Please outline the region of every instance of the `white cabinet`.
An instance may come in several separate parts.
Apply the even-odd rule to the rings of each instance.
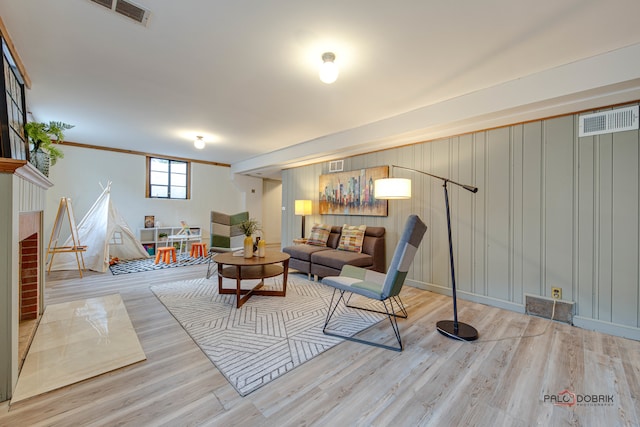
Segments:
[[[189,234],[184,236],[184,239],[169,239],[169,237],[178,235],[182,231],[183,227],[181,226],[175,226],[173,227],[163,227],[141,228],[139,230],[139,239],[142,244],[150,255],[155,255],[157,247],[167,246],[169,240],[179,249],[181,243],[187,246],[191,243],[200,241],[202,232],[201,227],[193,226],[189,226]],[[188,247],[183,246],[182,249],[188,250]]]

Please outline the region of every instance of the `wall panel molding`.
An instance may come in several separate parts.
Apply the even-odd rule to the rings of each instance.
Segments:
[[[390,149],[345,160],[345,165],[363,167],[392,164],[419,169],[479,187],[477,194],[449,185],[458,291],[460,298],[516,310],[524,306],[524,294],[549,297],[552,286],[563,288],[563,299],[576,302],[576,317],[582,326],[614,334],[618,328],[621,336],[640,336],[640,147],[640,135],[637,130],[582,138],[577,137],[577,114],[483,131]],[[428,230],[409,277],[411,284],[440,293],[450,292],[451,284],[448,260],[448,244],[442,184],[436,180],[407,172],[397,174],[413,180],[413,198],[409,201],[392,201],[389,206],[389,217],[377,219],[377,224],[387,228],[387,252],[389,258],[397,240],[397,232],[409,213],[417,213],[428,224]],[[316,180],[323,167],[313,165],[284,171],[285,192],[297,190],[289,184],[301,178]],[[344,219],[322,217],[323,221],[338,223]],[[352,216],[345,222],[358,222]]]

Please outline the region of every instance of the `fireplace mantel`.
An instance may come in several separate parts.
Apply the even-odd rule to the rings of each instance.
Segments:
[[[14,173],[16,169],[26,165],[28,163],[24,160],[20,160],[4,158],[0,158],[0,173]]]
[[[31,183],[34,184],[43,189],[47,189],[53,186],[53,183],[31,164],[24,160],[0,158],[0,173],[9,173],[14,174]]]

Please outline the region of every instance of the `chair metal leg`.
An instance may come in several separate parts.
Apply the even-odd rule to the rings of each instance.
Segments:
[[[329,307],[323,328],[323,333],[325,333],[325,331],[330,321],[330,320],[338,306],[340,300],[343,299],[344,295],[344,291],[340,291],[340,295],[338,299],[337,298],[336,303],[334,306],[333,303],[336,296],[336,292],[339,290],[334,288],[334,292],[333,292],[331,301],[330,302]]]
[[[395,317],[405,318],[405,320],[408,316],[406,309],[399,296],[389,297],[389,301],[395,300],[396,304],[398,307],[399,311],[394,310],[392,303],[391,305],[392,311],[391,309],[392,314],[391,315]],[[353,295],[352,292],[345,301],[345,305],[350,308],[358,309],[387,315],[389,313],[386,311],[381,311],[353,305],[349,304],[350,300]],[[400,311],[403,315],[397,314]]]
[[[208,279],[214,274],[217,272],[217,263],[212,259],[215,257],[216,253],[215,253],[210,250],[209,254],[208,255],[207,270],[206,279]]]
[[[389,304],[391,307],[391,312],[387,307],[387,303],[384,299],[382,302],[387,312],[388,317],[397,340],[399,345],[399,350],[400,352],[403,348],[398,324],[397,323],[397,317],[401,317],[395,314],[393,308],[393,299],[389,299]]]
[[[346,300],[344,295],[346,291],[335,289],[334,290],[323,329],[323,334],[345,339],[351,341],[391,350],[397,351],[399,352],[403,350],[403,346],[397,321],[397,317],[406,318],[406,312],[401,302],[395,301],[399,305],[399,309],[404,313],[404,316],[397,315],[393,309],[393,302],[389,298],[389,307],[386,300],[381,301],[385,307],[385,311],[377,311],[364,308],[352,307],[353,308],[365,310],[387,315],[398,343],[398,347],[395,347],[340,334],[327,330],[330,321],[341,300],[342,300],[346,307],[351,307],[346,303],[351,297],[351,292],[348,298]],[[339,292],[339,297],[336,299],[336,292]]]

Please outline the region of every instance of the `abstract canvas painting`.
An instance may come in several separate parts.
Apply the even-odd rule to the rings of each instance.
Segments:
[[[320,175],[319,180],[319,214],[340,215],[384,216],[388,216],[388,200],[376,200],[374,196],[374,184],[376,179],[387,178],[389,173],[388,165],[379,167],[367,168],[351,171]]]

